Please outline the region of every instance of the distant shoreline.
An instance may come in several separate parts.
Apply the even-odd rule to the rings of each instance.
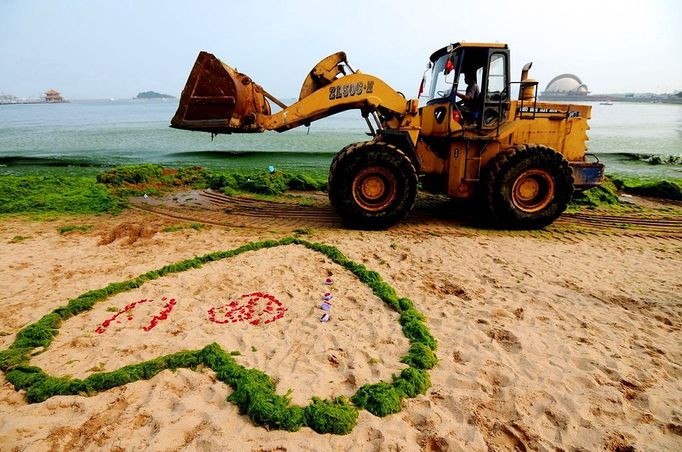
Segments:
[[[55,101],[33,100],[19,100],[21,101],[4,102],[0,102],[0,105],[17,105],[38,104],[55,104],[70,103],[70,101],[68,100]]]

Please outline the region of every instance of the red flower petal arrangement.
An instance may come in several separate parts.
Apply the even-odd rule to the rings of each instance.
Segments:
[[[247,321],[252,325],[267,324],[271,323],[283,317],[287,309],[282,302],[278,300],[272,295],[261,292],[256,292],[242,295],[241,299],[249,298],[245,304],[232,300],[227,304],[217,307],[211,307],[208,311],[210,321],[219,324],[233,323]],[[258,309],[261,300],[268,300],[263,308]]]
[[[176,303],[175,299],[171,299],[164,305],[164,309],[157,315],[153,316],[149,324],[142,329],[147,332],[156,326],[160,320],[165,320],[173,309]],[[161,299],[165,301],[165,297]]]
[[[95,330],[96,333],[103,334],[112,322],[121,323],[121,320],[117,318],[127,313],[126,317],[128,321],[132,321],[132,310],[138,305],[155,301],[151,299],[141,299],[141,300],[128,304],[121,310],[108,319],[107,319],[99,326]],[[165,320],[173,309],[176,303],[176,299],[171,299],[164,305],[164,309],[157,315],[153,316],[149,324],[142,329],[146,332],[149,331],[157,325],[160,320]],[[162,297],[160,301],[166,301],[168,297]]]

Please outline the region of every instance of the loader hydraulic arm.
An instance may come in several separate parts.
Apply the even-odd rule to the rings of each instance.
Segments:
[[[373,76],[357,72],[356,73],[335,79],[331,84],[321,88],[281,111],[270,115],[265,114],[257,116],[257,124],[265,130],[275,130],[281,132],[349,109],[360,109],[365,117],[369,112],[378,111],[383,122],[382,127],[392,128],[407,127],[412,124],[411,118],[416,114],[416,102],[407,100],[381,80]]]
[[[207,52],[200,52],[181,96],[179,106],[170,127],[214,133],[244,133],[271,130],[282,132],[346,110],[359,109],[365,118],[376,112],[380,128],[399,129],[408,132],[414,144],[419,132],[419,122],[418,101],[408,100],[377,77],[354,71],[349,75],[344,75],[343,64],[347,66],[345,53],[341,52],[330,55],[315,66],[304,82],[299,101],[289,106],[278,101],[247,76],[235,70]],[[283,110],[272,114],[268,98],[280,106]]]

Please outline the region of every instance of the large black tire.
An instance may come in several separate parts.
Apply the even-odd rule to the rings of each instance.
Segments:
[[[532,144],[518,145],[500,153],[488,164],[482,181],[483,207],[494,226],[518,229],[537,229],[548,225],[558,218],[570,202],[573,191],[573,173],[567,161],[561,154],[546,146]]]
[[[401,221],[414,206],[417,190],[417,173],[411,161],[404,152],[392,145],[380,142],[363,142],[351,145],[341,150],[333,160],[330,168],[328,182],[328,192],[330,201],[345,221],[352,227],[372,230],[385,229]]]

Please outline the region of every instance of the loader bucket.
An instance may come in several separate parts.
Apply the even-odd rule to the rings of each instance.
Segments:
[[[257,115],[269,115],[271,111],[269,103],[264,97],[262,88],[245,75],[238,72],[222,62],[212,54],[203,51],[199,54],[181,95],[179,106],[171,122],[171,127],[180,129],[218,133],[239,133],[260,132],[264,131],[257,123]]]

